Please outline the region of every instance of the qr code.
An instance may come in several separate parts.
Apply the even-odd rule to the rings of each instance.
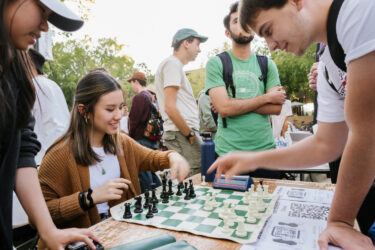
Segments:
[[[305,218],[309,219],[320,220],[327,220],[329,212],[329,206],[320,205],[316,205],[300,203],[291,203],[290,210],[288,215],[291,217]]]

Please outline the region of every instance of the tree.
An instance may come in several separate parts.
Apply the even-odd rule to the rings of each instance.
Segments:
[[[86,36],[81,40],[68,40],[64,42],[57,42],[53,47],[54,61],[50,61],[46,62],[44,69],[48,77],[56,82],[62,89],[66,98],[69,107],[72,107],[73,98],[76,85],[80,79],[92,69],[98,67],[102,67],[108,70],[112,76],[116,78],[124,87],[124,94],[127,104],[130,104],[134,92],[131,87],[126,81],[133,72],[139,70],[134,65],[134,60],[123,52],[124,48],[124,44],[118,44],[116,38],[102,38],[97,41],[93,41],[90,37]],[[143,62],[139,67],[147,73],[151,72]]]

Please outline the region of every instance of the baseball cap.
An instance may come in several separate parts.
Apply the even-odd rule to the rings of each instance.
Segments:
[[[136,72],[126,81],[131,82],[133,80],[142,80],[146,82],[147,80],[147,79],[144,73],[140,72]]]
[[[172,46],[177,43],[184,40],[189,37],[192,36],[199,39],[201,43],[207,41],[208,37],[198,34],[195,30],[187,28],[183,28],[183,29],[178,30],[174,36],[173,35]]]
[[[69,31],[67,32],[75,31],[82,27],[83,23],[84,24],[83,20],[74,13],[69,9],[59,0],[40,0],[41,4],[42,3],[52,11],[48,18],[48,21],[55,26],[60,29],[64,31]]]

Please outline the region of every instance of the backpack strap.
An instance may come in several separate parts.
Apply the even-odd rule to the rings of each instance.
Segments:
[[[263,81],[264,85],[264,91],[266,92],[267,77],[268,69],[268,58],[266,56],[258,55],[258,54],[256,55],[259,66],[261,70],[262,75],[259,78],[260,81]]]
[[[333,0],[332,4],[330,8],[327,23],[327,33],[328,47],[332,58],[334,62],[339,68],[345,72],[347,72],[347,68],[345,63],[345,59],[346,55],[344,52],[342,47],[338,40],[337,36],[336,27],[337,20],[340,10],[341,7],[344,1],[345,0]]]
[[[143,95],[147,98],[146,99],[150,102],[150,108],[151,108],[150,112],[154,111],[158,111],[157,110],[155,106],[152,101],[151,97],[142,91],[142,92],[139,93]]]
[[[218,56],[221,60],[223,68],[223,79],[225,83],[226,87],[226,89],[230,88],[232,93],[232,97],[235,98],[236,94],[235,91],[235,87],[234,87],[232,75],[233,71],[233,65],[229,54],[227,51],[221,52],[223,53],[218,54]],[[226,118],[222,118],[223,124],[223,128],[227,128],[227,125]]]

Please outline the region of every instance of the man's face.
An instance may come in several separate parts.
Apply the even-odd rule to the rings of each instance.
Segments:
[[[190,43],[187,42],[187,50],[189,58],[188,61],[194,61],[199,53],[201,52],[200,47],[200,40],[198,38],[194,38],[194,40]]]
[[[230,19],[229,25],[230,29],[229,32],[230,36],[233,40],[235,42],[238,44],[248,44],[253,40],[254,36],[254,32],[252,30],[251,34],[247,33],[244,32],[240,27],[238,20],[238,12],[236,12],[231,14]]]
[[[298,56],[304,54],[306,50],[312,42],[311,39],[311,35],[309,23],[304,18],[303,9],[292,1],[289,1],[283,8],[279,9],[273,8],[269,10],[261,10],[252,27],[253,29],[259,36],[264,37],[270,50],[273,51],[277,49],[283,50],[287,52],[291,52]]]

